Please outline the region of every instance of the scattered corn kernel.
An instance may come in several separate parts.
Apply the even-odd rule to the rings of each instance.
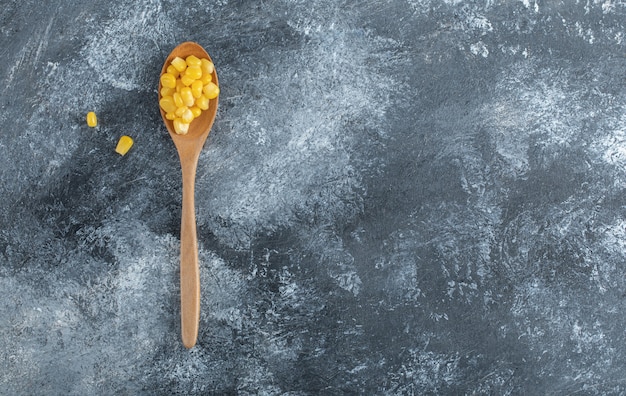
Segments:
[[[213,99],[217,97],[219,94],[219,88],[215,83],[211,82],[208,83],[208,84],[204,86],[203,91],[204,95],[209,99]]]
[[[165,73],[161,77],[160,106],[164,111],[166,119],[173,121],[174,129],[177,134],[188,134],[190,123],[196,118],[201,116],[203,110],[207,110],[210,104],[210,100],[215,99],[219,94],[219,87],[211,79],[215,69],[213,63],[206,59],[200,59],[193,54],[184,59],[177,57],[172,60]]]
[[[173,122],[174,128],[176,133],[179,134],[183,134],[183,135],[188,133],[189,125],[189,123],[184,123],[180,118],[176,118]]]
[[[184,72],[187,67],[187,63],[183,59],[179,57],[175,57],[171,62],[171,65],[175,67],[179,72]]]
[[[115,151],[119,154],[123,156],[124,155],[129,151],[133,144],[133,139],[130,137],[125,135],[120,137],[117,144]]]
[[[94,127],[97,126],[97,117],[95,113],[96,112],[88,112],[86,118],[87,125],[90,127]]]
[[[171,88],[175,88],[176,86],[176,77],[170,73],[166,73],[162,75],[160,79],[162,86]]]

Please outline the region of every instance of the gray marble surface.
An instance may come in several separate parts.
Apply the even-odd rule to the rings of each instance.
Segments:
[[[626,6],[623,1],[292,0],[238,1],[4,1],[0,8],[0,301],[0,394],[5,395],[243,395],[444,394],[467,395],[609,395],[626,393],[626,31]],[[202,288],[201,327],[197,346],[188,352],[180,343],[178,266],[181,194],[179,162],[160,118],[156,99],[159,68],[172,47],[187,40],[200,42],[214,58],[222,89],[216,122],[199,161],[196,193]],[[124,158],[114,152],[115,142],[124,133],[135,138],[135,145]],[[93,109],[99,116],[98,128],[87,128],[84,115]]]

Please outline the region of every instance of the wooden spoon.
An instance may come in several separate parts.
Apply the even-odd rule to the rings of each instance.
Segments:
[[[200,289],[194,194],[195,180],[197,165],[200,153],[211,129],[216,115],[218,104],[218,98],[210,100],[208,109],[203,111],[200,116],[192,121],[187,135],[179,135],[174,131],[173,121],[167,120],[164,111],[159,106],[162,118],[179,154],[182,172],[182,198],[180,276],[181,310],[181,331],[183,344],[188,349],[195,345],[198,333],[200,309]],[[161,74],[165,73],[172,60],[177,56],[184,59],[190,55],[211,60],[207,52],[199,44],[192,42],[184,42],[176,47],[168,56],[164,63]],[[216,72],[213,70],[212,81],[219,86]],[[159,83],[159,101],[161,88],[161,83]]]

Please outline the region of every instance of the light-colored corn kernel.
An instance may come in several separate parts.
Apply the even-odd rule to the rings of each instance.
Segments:
[[[196,106],[194,106],[189,109],[191,110],[194,117],[195,118],[199,117],[201,115],[202,111],[203,110]]]
[[[203,83],[199,80],[195,80],[191,85],[191,92],[193,97],[197,99],[198,98],[202,95],[203,91]]]
[[[171,65],[175,67],[179,72],[184,72],[187,67],[185,60],[179,57],[175,57],[171,62]]]
[[[174,88],[164,87],[162,87],[160,93],[161,97],[168,96],[172,96],[174,92],[176,92]]]
[[[133,140],[131,137],[124,135],[125,136],[121,136],[117,143],[115,151],[119,154],[123,156],[124,155],[129,151],[133,144]]]
[[[188,133],[189,125],[189,123],[184,123],[181,118],[176,118],[173,122],[174,128],[176,133],[184,135]]]
[[[182,76],[180,80],[184,86],[189,86],[197,79],[193,78],[186,73],[184,76]]]
[[[86,116],[86,120],[87,124],[89,127],[93,127],[97,126],[97,117],[95,113],[96,112],[88,112]]]
[[[177,108],[184,106],[184,102],[179,92],[177,92],[173,94],[173,99],[174,103]]]
[[[207,110],[209,107],[209,100],[206,96],[202,95],[200,98],[196,99],[195,104],[197,107],[203,110]]]
[[[171,74],[167,73],[164,73],[161,77],[160,79],[162,86],[171,88],[175,88],[176,86],[176,77]]]
[[[185,59],[188,67],[191,66],[201,66],[201,60],[195,56],[194,55],[190,55]]]
[[[171,120],[173,121],[176,117],[175,113],[166,113],[165,117],[167,120]]]
[[[212,99],[216,98],[219,94],[220,91],[218,86],[214,83],[210,82],[203,87],[203,93],[208,99]]]
[[[207,59],[201,59],[201,67],[203,74],[207,74],[211,75],[213,73],[214,69],[214,64]]]
[[[193,113],[188,107],[183,113],[181,116],[181,120],[185,123],[191,123],[192,120],[193,122],[194,117]]]
[[[166,72],[173,75],[177,78],[178,78],[180,73],[174,66],[170,64],[166,69]]]
[[[212,81],[212,75],[203,72],[203,76],[198,80],[201,81],[203,85],[205,85]]]
[[[201,78],[202,74],[203,74],[201,69],[200,66],[191,66],[186,69],[185,76],[187,76],[191,79],[196,80]]]
[[[189,107],[193,106],[195,100],[190,87],[185,87],[181,89],[180,94],[184,104]]]

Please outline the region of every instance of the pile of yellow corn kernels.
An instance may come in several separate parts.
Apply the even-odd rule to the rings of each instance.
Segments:
[[[177,57],[172,60],[165,73],[161,75],[160,80],[162,87],[160,93],[161,98],[159,104],[165,113],[166,118],[173,121],[174,129],[177,134],[188,134],[189,124],[205,110],[209,109],[209,101],[219,96],[219,87],[212,80],[212,74],[215,66],[207,59],[200,59],[192,54],[184,59]]]

